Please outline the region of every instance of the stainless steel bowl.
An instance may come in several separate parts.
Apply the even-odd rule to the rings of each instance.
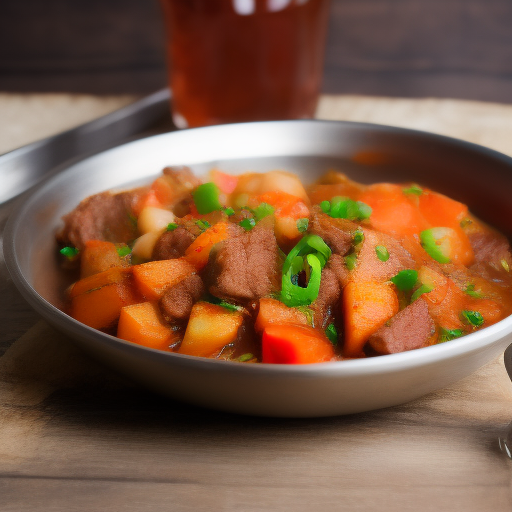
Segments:
[[[128,188],[142,182],[149,182],[166,165],[189,165],[200,174],[215,166],[233,173],[282,169],[294,171],[305,181],[311,181],[329,169],[337,169],[360,181],[414,181],[436,189],[468,204],[473,212],[509,236],[512,232],[512,159],[485,148],[441,136],[382,126],[346,122],[288,121],[219,126],[169,133],[130,143],[74,164],[62,173],[45,182],[13,212],[7,225],[4,240],[6,262],[14,282],[28,302],[48,321],[98,359],[158,392],[200,405],[240,413],[275,416],[310,417],[353,413],[401,404],[459,380],[499,355],[512,341],[512,317],[458,340],[409,352],[366,359],[308,365],[251,365],[198,358],[148,349],[96,331],[77,322],[58,309],[65,284],[57,266],[54,236],[63,216],[87,196],[108,189]]]

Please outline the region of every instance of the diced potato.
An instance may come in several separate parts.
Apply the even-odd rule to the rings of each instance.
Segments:
[[[168,224],[174,222],[175,218],[174,214],[170,211],[165,209],[150,206],[146,206],[141,212],[138,218],[137,226],[140,233],[144,234],[157,231],[161,231],[167,228]]]
[[[80,260],[80,277],[83,278],[105,271],[113,267],[125,267],[129,264],[119,256],[115,244],[109,242],[97,240],[90,240],[85,243],[85,247],[81,253]]]
[[[160,312],[157,304],[152,302],[143,302],[145,303],[135,304],[122,308],[119,319],[117,337],[129,341],[151,348],[163,350],[168,349],[170,344],[175,341],[175,337],[169,325],[167,325]]]
[[[299,178],[295,175],[291,173],[283,171],[275,170],[276,171],[271,171],[264,174],[260,186],[260,194],[273,191],[281,191],[301,198],[306,202],[310,202],[305,190]]]
[[[278,300],[270,298],[262,298],[259,302],[259,310],[255,324],[255,332],[262,332],[268,325],[275,324],[289,324],[308,325],[308,319],[305,313],[296,308],[290,307],[287,306]]]
[[[194,266],[182,258],[174,259],[153,261],[133,266],[132,269],[135,285],[138,290],[143,296],[149,300],[157,300],[162,297],[165,291],[196,271]]]
[[[182,341],[179,352],[183,354],[205,357],[210,357],[216,354],[225,346],[235,341],[237,337],[238,331],[243,321],[242,313],[235,311],[231,311],[221,306],[216,305],[204,302],[198,302],[193,306],[183,341]]]
[[[143,260],[150,260],[156,243],[164,231],[154,231],[145,234],[137,238],[133,246],[132,251],[132,255]]]

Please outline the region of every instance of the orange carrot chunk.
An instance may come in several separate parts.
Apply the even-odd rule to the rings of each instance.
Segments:
[[[468,209],[466,205],[441,194],[424,189],[422,194],[418,196],[418,201],[419,211],[431,227],[440,226],[444,226],[454,228],[460,227],[460,221],[464,219],[468,214]]]
[[[139,292],[148,300],[157,300],[162,297],[166,290],[180,282],[181,280],[195,272],[195,268],[183,258],[178,259],[160,260],[141,264],[132,267],[135,285]]]
[[[221,306],[212,304],[205,302],[198,302],[193,306],[187,326],[184,338],[179,349],[179,353],[203,357],[210,357],[215,355],[225,346],[235,341],[237,337],[239,329],[243,321],[242,313],[235,311],[231,311]]]
[[[334,350],[330,341],[321,333],[317,330],[309,326],[301,325],[281,324],[273,324],[268,326],[263,330],[262,343],[262,362],[274,364],[309,364],[330,361],[334,356]]]
[[[150,302],[141,303],[123,307],[120,314],[117,333],[117,337],[129,341],[154,349],[165,350],[169,349],[169,345],[174,342],[176,338],[171,329],[166,323],[162,316],[156,303]]]
[[[228,237],[228,224],[224,222],[219,222],[205,231],[195,239],[193,243],[188,247],[185,253],[185,259],[193,265],[197,270],[201,270],[207,264],[210,252],[214,245],[222,241]]]
[[[131,274],[131,268],[112,267],[112,268],[85,278],[81,279],[72,285],[69,291],[69,296],[71,299],[84,293],[109,285],[122,282],[126,279],[128,279]]]
[[[349,282],[345,287],[343,301],[345,328],[344,355],[348,357],[360,357],[365,343],[369,336],[378,330],[381,326],[398,312],[399,308],[398,297],[389,282]]]
[[[135,303],[136,299],[131,289],[129,278],[117,283],[109,284],[86,292],[75,296],[71,299],[70,310],[70,316],[90,327],[97,329],[106,329],[114,326],[120,315],[122,308],[126,306]]]
[[[384,183],[369,186],[361,195],[359,200],[369,205],[372,209],[372,213],[370,217],[370,222],[373,227],[378,230],[391,235],[400,237],[414,235],[429,227],[420,212],[417,205],[417,196],[404,193],[402,186]]]

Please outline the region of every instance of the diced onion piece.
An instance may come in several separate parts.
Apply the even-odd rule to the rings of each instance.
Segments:
[[[150,260],[156,243],[160,237],[163,231],[153,231],[144,234],[136,239],[132,251],[132,255],[144,260]]]
[[[174,222],[175,218],[174,214],[170,211],[165,209],[148,206],[143,208],[138,218],[137,226],[140,233],[144,234],[156,231],[160,231],[166,228],[168,224]]]

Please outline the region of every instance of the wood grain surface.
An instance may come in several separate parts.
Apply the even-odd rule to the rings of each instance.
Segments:
[[[280,419],[244,417],[201,409],[153,394],[86,357],[67,339],[33,314],[8,279],[0,253],[0,402],[0,511],[168,511],[369,511],[418,511],[509,512],[512,508],[512,461],[500,447],[512,446],[512,386],[501,357],[455,385],[399,407],[350,416],[319,419]],[[489,137],[504,151],[512,152],[505,142],[512,139],[512,114],[510,107],[448,100],[406,100],[325,95],[320,102],[318,116],[418,127],[480,142]],[[0,207],[0,231],[11,206]],[[74,119],[88,114],[78,101]],[[27,120],[27,134],[37,137],[38,130]],[[44,111],[46,97],[32,97]],[[65,94],[62,103],[71,101]]]
[[[505,0],[332,0],[325,65],[324,92],[389,96],[466,98],[512,103],[512,2]],[[45,0],[2,0],[0,8],[0,91],[59,91],[110,94],[153,92],[166,84],[164,36],[158,0]]]

